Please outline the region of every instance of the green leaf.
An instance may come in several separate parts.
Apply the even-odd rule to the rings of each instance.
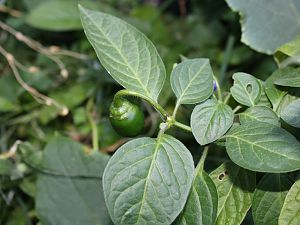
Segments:
[[[212,95],[213,91],[213,72],[208,59],[186,59],[181,63],[176,66],[173,70],[171,74],[171,86],[177,98],[178,104],[195,104],[203,101],[207,99]]]
[[[218,139],[224,135],[231,126],[233,124],[234,114],[232,110],[229,106],[225,104],[212,99],[211,99],[201,104],[196,106],[193,111],[191,117],[191,126],[193,134],[198,143],[204,145],[212,142]]]
[[[12,170],[13,170],[14,166],[12,162],[6,159],[0,159],[0,175],[4,175],[8,176],[10,175]]]
[[[297,100],[297,97],[289,94],[286,94],[281,100],[278,106],[277,111],[276,111],[279,116],[282,117],[282,114],[285,113],[285,110],[289,104],[290,104],[294,101]]]
[[[216,187],[214,183],[207,173],[201,169],[196,172],[193,184],[186,204],[184,209],[175,222],[174,225],[214,225],[216,220],[218,205],[218,196]]]
[[[148,38],[134,27],[118,18],[110,15],[86,9],[80,6],[80,11],[81,19],[86,35],[96,52],[98,57],[102,64],[116,81],[128,90],[136,92],[157,101],[158,96],[163,86],[166,74],[164,65],[157,51],[154,46]]]
[[[215,184],[217,188],[219,200],[218,209],[218,214],[217,218],[216,225],[240,225],[245,217],[247,212],[251,206],[251,202],[252,194],[255,188],[255,183],[256,181],[254,172],[251,172],[237,166],[230,162],[223,164],[211,173],[210,175]]]
[[[292,126],[300,128],[300,99],[296,99],[298,100],[293,101],[284,108],[281,112],[281,118],[287,123]]]
[[[10,75],[4,75],[0,77],[0,112],[6,112],[13,111],[17,109],[18,109],[18,94],[19,86],[12,75],[8,74]]]
[[[90,154],[85,153],[82,145],[62,137],[57,137],[48,143],[45,149],[41,169],[46,172],[38,174],[37,186],[36,207],[38,215],[42,222],[46,224],[81,225],[93,224],[96,225],[112,225],[105,204],[102,187],[101,176],[108,161],[109,157],[97,152]]]
[[[253,198],[252,213],[255,225],[278,225],[278,218],[282,207],[287,193],[293,182],[287,174],[266,174],[260,181],[254,193]]]
[[[295,87],[300,87],[300,68],[290,68],[290,69],[288,73],[284,73],[283,76],[279,77],[278,78],[274,80],[274,84],[282,86]]]
[[[280,69],[276,70],[271,76],[269,76],[265,83],[265,90],[267,95],[273,106],[273,109],[276,111],[282,99],[286,94],[286,92],[277,88],[274,84],[274,82],[275,80],[284,76],[284,74],[290,73],[292,70],[291,68],[287,67],[288,68]]]
[[[24,213],[24,210],[21,209],[21,207],[16,207],[16,208],[9,210],[6,214],[5,225],[22,225],[30,223],[30,218],[27,213]],[[1,208],[3,211],[4,206],[2,202],[1,202],[3,206]],[[25,203],[24,206],[26,206]]]
[[[248,122],[250,123],[243,124],[236,128],[226,135],[226,149],[229,156],[233,162],[240,166],[253,171],[277,173],[293,171],[300,169],[300,144],[295,137],[280,127],[268,123],[256,122]]]
[[[277,62],[280,63],[284,60],[289,57],[295,57],[299,55],[300,53],[300,38],[299,36],[297,37],[291,41],[279,47],[276,51],[274,55]]]
[[[0,97],[0,112],[6,112],[13,111],[17,108],[16,107],[12,102],[7,99],[2,97],[1,95]]]
[[[236,73],[233,75],[234,83],[230,90],[231,93],[234,99],[241,104],[248,106],[253,106],[257,104],[261,97],[262,93],[262,88],[259,82],[256,78],[249,74],[238,72],[240,73]]]
[[[182,210],[187,199],[192,184],[194,167],[192,156],[186,147],[176,139],[168,135],[162,135],[156,139],[150,138],[141,138],[130,141],[117,150],[109,162],[105,170],[103,177],[104,195],[109,212],[115,224],[122,225],[154,225],[167,225],[171,224]]]
[[[60,31],[77,30],[82,29],[79,13],[77,5],[78,5],[78,1],[70,0],[53,0],[51,1],[45,1],[33,9],[29,14],[26,20],[28,24],[36,28],[48,30],[53,31]],[[98,5],[88,0],[81,0],[79,2],[87,7],[92,8],[99,8]]]
[[[238,11],[241,17],[242,35],[241,41],[258,51],[269,54],[273,54],[276,49],[285,43],[290,41],[300,34],[300,26],[299,22],[300,18],[300,1],[288,0],[284,1],[280,0],[273,0],[270,4],[270,0],[254,0],[250,1],[230,0],[226,0],[226,1],[233,11]],[[279,11],[281,15],[277,15]]]
[[[281,212],[279,216],[279,220],[278,225],[299,225],[300,221],[300,200],[299,202],[300,196],[300,179],[293,184],[291,188],[287,194],[281,210]]]
[[[272,107],[271,103],[268,98],[265,90],[265,82],[262,81],[258,79],[259,82],[261,86],[262,91],[260,100],[257,103],[258,106],[265,106],[270,108]]]
[[[277,126],[281,126],[280,125],[279,117],[277,115],[273,110],[268,107],[264,106],[255,106],[248,108],[248,109],[239,115],[241,125],[249,122],[263,122],[272,124]]]

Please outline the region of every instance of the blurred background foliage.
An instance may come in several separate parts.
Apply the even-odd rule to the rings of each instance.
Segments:
[[[50,224],[51,220],[43,216],[51,206],[45,207],[42,203],[46,198],[42,192],[43,188],[40,182],[38,195],[36,186],[37,174],[55,175],[53,171],[42,170],[44,163],[42,155],[44,146],[56,136],[62,135],[81,143],[85,152],[90,152],[93,147],[98,146],[100,153],[111,154],[127,140],[117,135],[112,128],[108,119],[108,109],[115,92],[121,88],[108,75],[97,59],[82,30],[77,7],[77,0],[1,0],[0,5],[0,44],[2,51],[0,57],[0,150],[2,154],[0,160],[0,224],[6,225],[43,224]],[[78,1],[87,7],[117,15],[137,27],[151,39],[162,57],[169,75],[174,64],[180,62],[181,57],[209,58],[215,74],[219,78],[223,90],[228,91],[232,83],[231,75],[238,71],[249,73],[264,81],[275,70],[276,65],[272,57],[254,51],[240,42],[241,34],[238,14],[231,11],[225,1],[195,0],[98,0],[90,1]],[[160,119],[156,112],[141,102],[146,117],[143,135],[154,136]],[[191,134],[175,130],[170,131],[187,145],[197,160],[200,153],[199,148]],[[159,101],[169,112],[173,110],[175,98],[167,82]],[[216,147],[216,151],[209,156],[209,168],[214,168],[226,159],[223,149]],[[188,125],[191,107],[181,107],[177,118]],[[17,76],[12,70],[5,57],[5,52],[15,57],[13,62],[18,72]],[[42,199],[36,204],[36,196]],[[37,212],[36,205],[42,210]],[[104,165],[107,159],[101,159]],[[246,220],[243,224],[252,224]],[[22,145],[15,140],[23,141]],[[93,135],[97,137],[95,144]],[[61,195],[63,190],[57,190]],[[52,165],[59,170],[57,165]]]

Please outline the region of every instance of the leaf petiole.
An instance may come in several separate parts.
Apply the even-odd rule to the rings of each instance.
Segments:
[[[239,105],[237,106],[233,109],[234,114],[235,113],[241,109],[242,109],[242,106]]]
[[[173,112],[172,116],[175,120],[176,115],[180,105],[180,103],[181,102],[177,101]]]
[[[218,80],[216,76],[213,76],[213,78],[215,82],[217,88],[216,92],[217,91],[218,100],[220,101],[224,101],[222,99],[222,94],[220,86]]]
[[[173,125],[186,131],[191,132],[192,132],[192,131],[191,127],[181,123],[175,120],[174,119]]]

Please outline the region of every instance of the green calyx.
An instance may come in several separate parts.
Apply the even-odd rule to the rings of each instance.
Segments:
[[[131,112],[135,110],[135,105],[124,99],[116,99],[113,103],[110,108],[110,116],[117,120],[121,120],[128,119],[130,115]]]

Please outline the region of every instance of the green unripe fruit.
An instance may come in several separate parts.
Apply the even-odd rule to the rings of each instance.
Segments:
[[[116,132],[122,136],[129,137],[133,137],[138,135],[142,130],[144,126],[144,115],[142,111],[137,105],[132,103],[127,100],[122,98],[118,99],[117,99],[111,104],[110,109],[110,114],[109,118],[113,128],[117,131]]]

